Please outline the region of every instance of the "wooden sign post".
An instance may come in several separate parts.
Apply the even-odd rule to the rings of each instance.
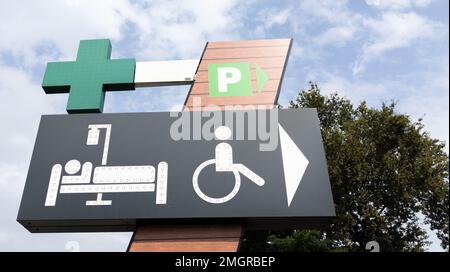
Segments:
[[[248,40],[240,41],[208,42],[205,48],[198,66],[194,82],[185,101],[185,110],[196,110],[195,106],[200,106],[200,110],[211,105],[217,106],[223,109],[227,106],[238,105],[257,105],[272,108],[277,102],[286,65],[293,39],[272,39],[270,40]],[[245,228],[245,222],[233,223],[210,224],[206,222],[202,224],[148,224],[144,222],[139,222],[128,247],[128,252],[136,252],[140,251],[175,252],[188,251],[192,252],[203,251],[212,252],[210,251],[233,252],[238,250],[241,236]],[[210,96],[208,72],[208,64],[244,63],[250,67],[250,76],[253,93],[247,96]],[[258,69],[264,70],[265,78],[261,82],[257,77]],[[191,182],[187,178],[186,182]]]

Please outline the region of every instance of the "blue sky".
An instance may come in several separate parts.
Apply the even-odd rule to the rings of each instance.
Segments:
[[[316,81],[325,93],[337,92],[355,102],[366,100],[371,106],[379,106],[382,101],[398,100],[399,110],[415,119],[423,117],[426,129],[433,137],[449,143],[449,2],[445,0],[387,0],[319,1],[315,0],[293,1],[195,1],[191,0],[177,1],[92,1],[74,0],[58,1],[43,0],[39,1],[0,1],[0,174],[0,251],[45,250],[66,251],[74,244],[82,250],[125,250],[131,233],[71,234],[29,234],[15,220],[38,125],[41,114],[64,113],[67,95],[45,95],[40,85],[47,61],[75,59],[79,39],[111,38],[114,57],[133,57],[140,61],[199,58],[206,41],[275,38],[293,38],[294,42],[278,102],[285,105],[301,89],[307,88],[310,80]],[[187,94],[188,86],[159,88],[141,88],[133,92],[121,92],[106,95],[105,112],[152,111],[165,111],[179,108]],[[440,250],[439,244],[430,232],[431,250]]]

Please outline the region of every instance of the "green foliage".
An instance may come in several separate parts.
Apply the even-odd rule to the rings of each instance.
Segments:
[[[273,250],[284,251],[290,251],[313,252],[326,252],[331,250],[332,242],[328,239],[323,239],[321,231],[316,230],[305,230],[301,231],[293,231],[293,233],[287,236],[273,234],[268,237],[268,239],[270,242],[270,246]]]
[[[364,102],[354,107],[350,101],[340,97],[335,93],[328,96],[322,95],[317,85],[312,82],[309,90],[300,92],[297,98],[290,102],[289,108],[314,108],[318,110],[326,153],[328,168],[337,215],[328,228],[322,231],[301,230],[288,232],[261,232],[254,236],[249,233],[244,237],[242,249],[247,250],[316,251],[363,251],[367,242],[377,240],[382,251],[422,251],[427,244],[427,235],[421,222],[425,221],[435,230],[443,248],[449,250],[449,209],[448,156],[444,150],[444,143],[431,138],[424,128],[420,120],[412,122],[409,116],[397,113],[395,103],[383,103],[380,109],[371,108]]]

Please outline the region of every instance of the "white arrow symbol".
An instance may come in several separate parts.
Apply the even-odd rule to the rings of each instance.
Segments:
[[[283,164],[284,174],[286,187],[288,206],[290,205],[299,185],[307,167],[309,163],[307,159],[290,137],[279,123],[279,130],[281,149]]]

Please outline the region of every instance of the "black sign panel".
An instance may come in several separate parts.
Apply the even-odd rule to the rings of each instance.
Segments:
[[[42,116],[19,212],[18,221],[31,232],[82,231],[118,231],[131,230],[138,220],[152,220],[158,223],[171,222],[204,222],[236,220],[256,228],[299,227],[316,227],[327,222],[335,214],[317,113],[314,109],[288,110],[230,111],[226,112],[142,113],[56,115]]]

